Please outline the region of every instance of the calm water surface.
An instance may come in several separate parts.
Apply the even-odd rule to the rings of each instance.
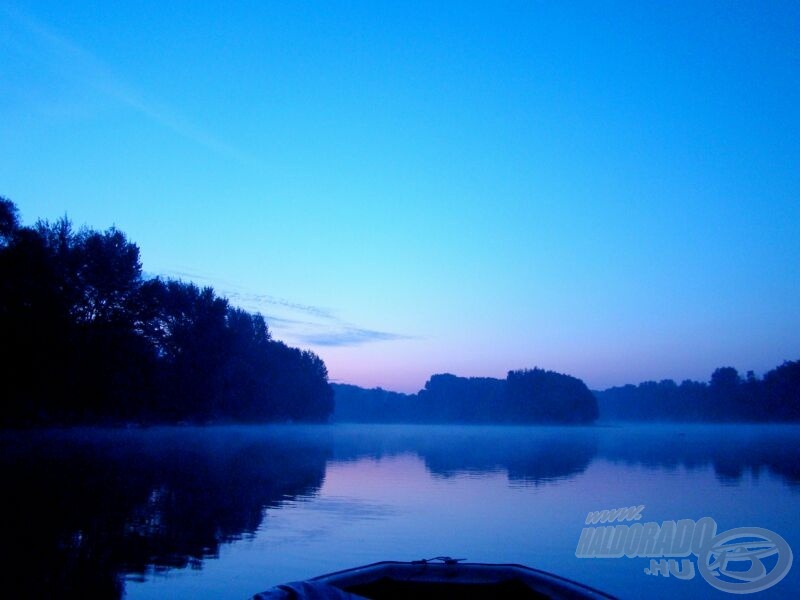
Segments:
[[[800,554],[800,427],[696,426],[566,428],[337,425],[90,430],[6,433],[0,437],[4,520],[8,522],[4,570],[13,590],[22,595],[151,598],[245,598],[272,585],[380,560],[409,560],[446,554],[475,561],[522,563],[565,575],[626,598],[734,597],[713,588],[698,574],[691,581],[645,575],[648,558],[578,559],[575,551],[588,511],[644,504],[643,522],[713,517],[722,531],[743,526],[762,527],[778,533]],[[752,598],[800,598],[800,566],[793,567],[782,582]]]

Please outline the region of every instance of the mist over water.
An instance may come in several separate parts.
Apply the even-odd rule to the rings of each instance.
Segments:
[[[6,540],[15,550],[3,565],[20,593],[56,594],[59,590],[98,596],[244,598],[271,585],[380,560],[408,560],[447,554],[475,561],[521,563],[562,574],[624,597],[706,597],[712,590],[699,576],[690,581],[644,575],[647,559],[577,559],[574,552],[588,511],[643,504],[647,522],[712,516],[723,530],[752,525],[778,532],[793,548],[800,548],[800,455],[798,426],[724,426],[554,427],[337,425],[333,426],[253,426],[111,430],[58,430],[2,434],[3,513],[12,516]],[[783,581],[759,597],[788,597],[800,591],[800,575],[792,570]]]

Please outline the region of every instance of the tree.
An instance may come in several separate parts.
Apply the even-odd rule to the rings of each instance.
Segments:
[[[143,279],[139,248],[115,227],[102,232],[84,228],[76,232],[67,216],[54,222],[38,221],[33,228],[19,227],[15,205],[3,198],[0,208],[0,336],[11,355],[0,364],[0,378],[5,384],[7,406],[0,422],[18,424],[41,423],[87,423],[120,420],[160,421],[259,420],[325,420],[332,411],[332,395],[324,363],[318,356],[273,342],[263,316],[232,307],[211,288],[173,280]]]
[[[715,420],[736,420],[741,408],[741,390],[742,380],[737,370],[732,367],[717,368],[712,374],[709,386],[709,403],[710,416]]]
[[[18,210],[14,203],[4,197],[0,196],[0,248],[7,246],[11,241],[19,229]]]
[[[141,284],[141,265],[139,248],[128,240],[122,232],[113,227],[103,233],[85,230],[78,235],[73,248],[76,280],[79,293],[79,303],[74,307],[76,321],[81,322],[101,322],[128,321],[134,309],[132,303]]]
[[[589,423],[595,421],[598,416],[597,400],[581,380],[570,376],[536,368],[509,372],[506,380],[507,392],[513,417],[523,422],[568,423]]]
[[[800,420],[800,361],[786,361],[780,366],[766,373],[763,380],[764,389],[765,411],[766,418],[770,420],[793,421]]]

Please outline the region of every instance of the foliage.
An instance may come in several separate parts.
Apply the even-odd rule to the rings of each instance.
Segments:
[[[677,421],[746,421],[767,422],[800,421],[800,361],[788,361],[768,372],[759,380],[751,370],[743,379],[734,367],[720,367],[713,372],[709,383],[686,380],[677,386],[673,380],[643,382],[637,386],[631,385],[616,387],[596,393],[600,404],[600,414],[603,419],[641,421],[654,420]]]
[[[324,362],[311,352],[302,352],[272,339],[263,316],[232,307],[211,288],[173,280],[143,278],[139,248],[115,227],[103,232],[88,229],[74,230],[69,220],[40,221],[32,228],[20,227],[14,203],[0,197],[0,336],[7,352],[0,366],[6,404],[0,422],[9,425],[45,423],[88,423],[118,421],[161,422],[237,420],[258,421],[287,420],[325,421],[332,410],[332,395]]]
[[[466,378],[448,374],[434,374],[417,395],[407,395],[388,392],[381,389],[366,390],[353,386],[334,384],[336,396],[336,411],[334,418],[340,421],[363,422],[453,423],[589,423],[597,419],[597,404],[595,398],[582,381],[574,377],[540,369],[509,371],[506,380],[491,378]]]

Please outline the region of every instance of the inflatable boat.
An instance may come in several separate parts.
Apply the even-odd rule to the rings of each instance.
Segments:
[[[584,585],[547,572],[516,564],[499,564],[469,563],[447,557],[408,562],[385,561],[319,576],[308,580],[281,585],[255,595],[252,600],[380,600],[457,598],[466,600],[511,599],[581,599],[608,600],[614,597]]]

